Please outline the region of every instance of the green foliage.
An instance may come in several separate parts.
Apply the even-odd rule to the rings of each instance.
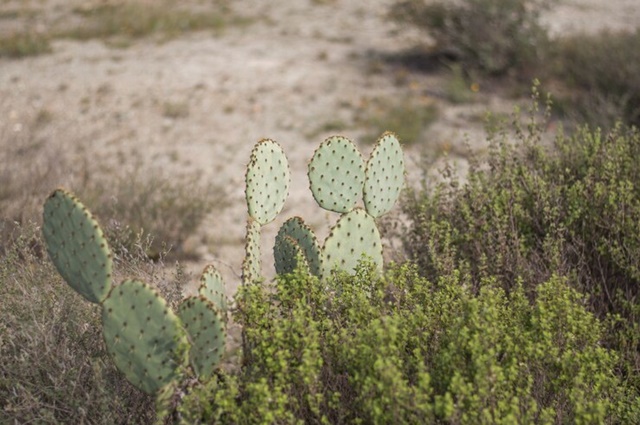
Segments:
[[[506,294],[497,279],[486,279],[476,295],[467,277],[459,272],[442,275],[435,284],[419,276],[412,266],[393,267],[381,278],[373,266],[361,265],[354,276],[341,274],[322,281],[301,271],[277,278],[275,290],[255,285],[241,287],[238,319],[243,327],[248,347],[241,370],[235,374],[225,374],[196,388],[184,399],[181,409],[183,423],[458,423],[465,424],[526,423],[612,423],[628,421],[639,404],[615,373],[616,354],[600,346],[605,327],[584,307],[582,298],[561,278],[554,276],[537,287],[530,302],[522,284]]]
[[[398,21],[412,24],[425,31],[434,39],[437,49],[454,55],[467,71],[476,70],[488,75],[501,75],[513,71],[521,71],[540,60],[548,39],[546,31],[540,24],[540,14],[551,5],[551,0],[469,0],[449,1],[403,0],[395,3],[391,11],[391,16]]]

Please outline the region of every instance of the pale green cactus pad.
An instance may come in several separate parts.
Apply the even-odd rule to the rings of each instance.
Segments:
[[[96,220],[83,204],[70,193],[62,189],[57,189],[49,196],[44,205],[43,222],[43,233],[49,255],[60,274],[70,286],[90,302],[99,303],[103,301],[111,289],[112,285],[112,256],[105,237]]]
[[[242,267],[242,281],[245,283],[250,283],[258,281],[261,276],[261,261],[260,238],[261,225],[250,217],[247,222],[247,227],[245,245],[245,258]]]
[[[334,136],[324,141],[315,152],[308,166],[308,176],[310,183],[310,188],[316,201],[322,208],[332,211],[342,213],[347,212],[353,209],[357,201],[362,195],[364,179],[364,162],[357,148],[349,139],[339,136]]]
[[[343,270],[352,274],[359,261],[366,257],[375,263],[382,272],[383,258],[381,238],[373,217],[366,213],[363,209],[357,208],[341,217],[331,231],[325,242],[323,249],[323,277],[327,277],[335,269]]]
[[[264,225],[270,222],[279,214],[283,207],[288,194],[290,179],[290,173],[287,159],[281,147],[274,140],[265,139],[257,143],[252,151],[245,178],[246,182],[246,197],[249,215],[260,224]]]
[[[213,303],[217,310],[223,313],[227,311],[227,301],[225,293],[225,286],[222,277],[212,264],[205,267],[205,268],[201,276],[198,293]]]
[[[117,367],[133,385],[148,393],[154,393],[177,377],[179,368],[186,364],[188,344],[185,332],[179,319],[169,308],[165,300],[154,290],[144,283],[129,279],[113,289],[103,303],[103,332],[106,345]]]
[[[365,172],[364,197],[365,208],[370,215],[377,218],[386,213],[393,207],[397,200],[404,185],[405,177],[405,169],[402,149],[396,136],[392,133],[386,132],[381,137],[374,148],[368,161]]]
[[[276,239],[274,250],[275,268],[277,274],[282,275],[291,273],[300,267],[308,273],[309,269],[309,266],[303,250],[295,239],[288,235],[284,235],[283,237]]]
[[[187,332],[191,345],[189,356],[191,364],[197,375],[205,379],[211,377],[220,362],[225,346],[225,332],[224,323],[221,314],[211,302],[203,296],[186,298],[181,304],[177,312]]]
[[[309,267],[310,272],[314,275],[319,277],[322,273],[322,259],[321,250],[316,237],[312,230],[305,224],[302,218],[298,217],[292,217],[283,223],[276,237],[276,246],[274,246],[274,256],[276,256],[276,247],[281,239],[288,237],[293,238],[297,245],[301,248]],[[275,263],[278,264],[278,259]]]

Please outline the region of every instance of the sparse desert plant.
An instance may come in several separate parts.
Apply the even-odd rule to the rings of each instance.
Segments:
[[[394,3],[390,15],[398,21],[412,24],[427,33],[435,41],[435,49],[447,52],[460,62],[466,71],[479,71],[486,75],[501,75],[514,71],[525,71],[527,67],[540,60],[546,49],[545,45],[548,41],[547,33],[540,23],[540,14],[550,6],[552,2],[548,0],[455,0],[451,1],[411,0],[403,0]],[[527,78],[533,77],[527,73]]]

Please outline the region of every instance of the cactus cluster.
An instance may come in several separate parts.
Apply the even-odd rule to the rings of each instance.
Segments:
[[[127,280],[117,285],[112,282],[112,255],[104,234],[94,217],[80,201],[64,189],[56,189],[44,204],[43,231],[49,255],[59,272],[71,287],[89,301],[101,305],[104,341],[118,369],[135,385],[147,393],[157,393],[191,367],[196,376],[207,378],[211,376],[220,363],[225,347],[225,328],[228,305],[221,276],[213,266],[207,266],[201,275],[198,295],[185,298],[174,313],[154,288],[137,280]],[[382,269],[382,245],[375,219],[390,210],[397,199],[404,183],[404,162],[400,144],[393,133],[385,133],[378,141],[366,163],[354,144],[346,138],[338,136],[325,140],[315,152],[308,166],[308,175],[312,194],[321,208],[342,214],[321,247],[313,232],[300,217],[293,217],[284,222],[277,234],[274,249],[275,268],[279,275],[301,268],[318,277],[325,278],[335,269],[352,270],[364,255]],[[248,213],[245,257],[242,267],[243,284],[261,282],[260,236],[262,227],[273,221],[281,211],[288,195],[290,176],[288,161],[281,147],[275,141],[266,139],[257,143],[253,149],[246,173],[246,198]],[[364,206],[356,206],[361,198]]]

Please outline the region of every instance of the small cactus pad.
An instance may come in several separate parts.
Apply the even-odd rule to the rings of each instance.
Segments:
[[[133,385],[148,393],[153,393],[177,377],[178,368],[186,361],[185,351],[188,346],[185,332],[178,317],[169,309],[165,300],[154,290],[144,283],[129,279],[113,289],[103,303],[103,333],[107,348],[117,367]]]
[[[218,365],[224,352],[225,340],[225,332],[223,320],[220,313],[213,304],[203,296],[186,298],[181,304],[177,312],[187,332],[191,344],[190,355],[190,361],[197,375],[204,378],[210,378]]]
[[[311,190],[316,201],[322,208],[332,211],[343,213],[352,210],[356,202],[362,195],[364,179],[364,162],[357,148],[349,139],[339,136],[334,136],[324,141],[315,152],[308,166],[308,174]]]
[[[70,193],[62,189],[57,189],[49,197],[44,204],[43,221],[43,233],[49,255],[52,261],[61,275],[69,285],[89,301],[96,303],[102,302],[112,288],[112,256],[105,237],[96,220],[81,202]]]
[[[214,304],[215,308],[222,313],[227,312],[227,301],[225,293],[225,286],[221,275],[212,265],[208,265],[203,272],[200,279],[199,295],[203,296]]]
[[[303,250],[295,239],[290,236],[286,235],[276,239],[274,249],[275,269],[277,274],[282,275],[292,273],[301,265],[308,273],[309,267]]]
[[[321,276],[322,270],[322,260],[321,250],[314,233],[304,222],[301,217],[293,217],[284,222],[276,237],[276,247],[274,247],[274,257],[276,254],[276,248],[280,240],[289,237],[293,238],[302,250],[307,262],[311,273],[316,276]]]
[[[281,147],[272,140],[264,139],[257,143],[252,151],[246,174],[246,198],[248,206],[249,215],[259,223],[264,225],[272,221],[282,209],[288,193],[290,180],[290,173],[287,159]]]
[[[250,217],[247,222],[247,227],[245,247],[245,256],[242,267],[242,281],[245,283],[252,283],[258,281],[261,276],[261,264],[260,237],[261,225]]]
[[[376,218],[388,212],[393,206],[398,198],[404,183],[405,172],[403,154],[400,144],[396,136],[392,133],[386,132],[381,137],[374,148],[368,161],[365,172],[364,197],[365,208],[369,214]]]
[[[361,209],[357,208],[341,217],[331,231],[325,242],[323,250],[323,277],[327,277],[333,269],[341,269],[351,274],[363,256],[370,258],[382,271],[383,259],[381,239],[374,218]]]

